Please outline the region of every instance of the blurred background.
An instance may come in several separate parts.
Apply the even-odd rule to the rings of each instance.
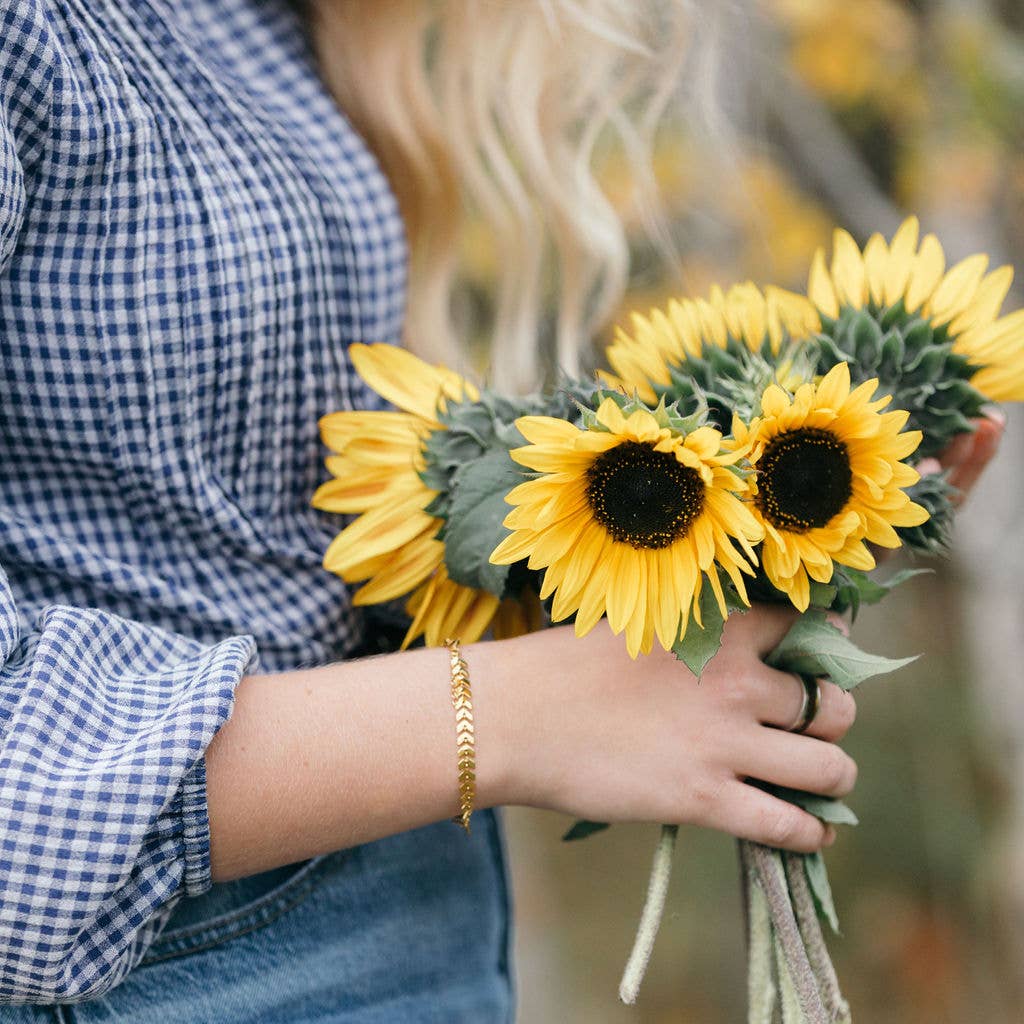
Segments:
[[[728,134],[668,126],[655,156],[682,262],[683,277],[668,280],[637,231],[633,288],[623,313],[746,278],[802,289],[814,248],[828,244],[833,226],[844,225],[862,242],[876,229],[890,236],[905,213],[918,213],[926,230],[938,232],[950,263],[977,250],[1024,270],[1024,3],[1018,0],[755,0],[721,38],[725,78],[735,69],[742,86],[725,93]],[[997,461],[960,517],[955,557],[859,618],[854,631],[863,646],[883,654],[923,654],[913,666],[859,690],[859,721],[846,746],[861,766],[859,786],[850,800],[862,823],[844,831],[827,857],[843,933],[830,944],[855,1020],[864,1024],[1011,1023],[1024,1021],[1024,543],[1024,410],[1010,409],[1008,436]],[[507,816],[518,911],[517,955],[521,1024],[732,1023],[745,1019],[745,958],[734,842],[719,834],[682,830],[667,914],[638,1006],[622,1007],[615,993],[638,917],[658,828],[619,826],[579,843],[561,843],[568,819],[518,809]],[[469,235],[469,270],[485,285],[493,257]],[[604,169],[611,196],[629,191],[613,154]],[[1024,304],[1019,287],[1006,308]]]

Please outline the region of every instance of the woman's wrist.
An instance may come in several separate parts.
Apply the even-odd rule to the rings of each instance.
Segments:
[[[522,754],[525,729],[519,703],[522,699],[524,687],[519,667],[522,663],[522,645],[519,640],[482,641],[464,647],[463,652],[472,678],[476,745],[477,798],[476,807],[482,808],[523,803],[523,786]],[[455,756],[453,739],[452,753],[453,765]]]
[[[465,650],[473,677],[477,727],[478,806],[523,805],[545,808],[555,807],[558,784],[562,710],[558,702],[558,682],[572,667],[565,664],[574,650],[581,655],[584,651],[574,647],[571,627],[561,627],[506,640],[476,643]]]
[[[211,831],[211,859],[215,881],[224,881],[454,817],[460,810],[458,752],[448,652],[443,649],[422,649],[275,675],[246,677],[237,689],[234,713],[207,750],[207,781]],[[491,645],[483,644],[464,649],[472,680],[477,753],[477,809],[508,801],[512,723],[519,717],[507,707],[514,690],[503,676],[491,680],[490,664],[501,665],[505,658],[477,653]],[[465,841],[453,824],[452,842]]]

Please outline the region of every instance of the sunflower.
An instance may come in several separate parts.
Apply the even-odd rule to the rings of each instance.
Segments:
[[[349,351],[357,371],[368,384],[402,411],[348,411],[329,414],[319,421],[324,442],[335,453],[325,461],[334,478],[315,491],[313,506],[332,512],[359,514],[332,542],[324,555],[323,566],[350,583],[368,580],[353,596],[355,605],[379,604],[412,592],[408,611],[414,618],[403,642],[403,648],[423,634],[429,646],[437,646],[448,636],[459,636],[465,643],[479,639],[499,610],[499,597],[451,581],[444,566],[444,543],[436,537],[444,521],[427,511],[438,492],[426,486],[420,476],[425,467],[423,445],[433,432],[444,429],[438,417],[447,400],[477,399],[475,388],[457,374],[442,367],[430,366],[404,350],[382,344],[352,345]]]
[[[859,570],[872,570],[875,562],[865,542],[896,548],[901,543],[893,527],[921,525],[929,514],[911,500],[902,489],[919,481],[918,471],[900,461],[913,453],[922,439],[919,431],[902,431],[909,414],[897,410],[881,412],[891,398],[873,399],[878,382],[869,380],[851,391],[848,365],[840,362],[817,384],[803,383],[793,396],[774,384],[763,394],[761,415],[747,425],[736,419],[733,442],[746,448],[755,472],[752,507],[765,532],[761,564],[774,587],[787,594],[798,609],[805,612],[810,600],[810,578],[823,584],[832,581],[835,562]]]
[[[999,315],[1013,278],[1012,268],[1006,265],[986,274],[989,258],[983,254],[970,255],[946,271],[943,247],[932,233],[919,240],[919,223],[913,216],[904,221],[888,245],[880,234],[872,235],[862,252],[847,231],[835,231],[831,264],[827,266],[822,249],[814,257],[808,283],[808,296],[826,318],[838,319],[845,309],[869,309],[877,313],[896,310],[884,319],[888,328],[902,321],[920,320],[942,331],[941,336],[952,342],[952,352],[968,361],[978,371],[970,374],[970,383],[986,398],[996,401],[1024,401],[1024,309],[1005,316]]]
[[[611,386],[653,404],[675,384],[673,370],[689,371],[687,364],[700,359],[708,348],[726,349],[732,341],[750,353],[768,352],[777,356],[785,339],[804,339],[819,327],[819,319],[814,307],[805,297],[771,286],[762,291],[750,282],[733,286],[724,292],[717,286],[712,288],[707,299],[672,299],[664,311],[655,309],[646,317],[636,314],[631,316],[631,333],[618,327],[613,343],[607,350],[607,358],[615,373],[601,373],[602,378]]]
[[[753,547],[763,531],[740,497],[748,487],[742,476],[730,468],[744,453],[722,453],[722,434],[707,426],[683,434],[661,425],[655,414],[645,408],[623,410],[611,396],[601,403],[588,430],[564,420],[542,416],[518,418],[515,425],[531,444],[511,451],[515,461],[543,474],[514,488],[505,499],[514,506],[504,523],[513,532],[494,550],[491,561],[507,565],[527,558],[528,569],[545,569],[540,598],[553,596],[552,617],[556,622],[576,613],[575,632],[584,636],[606,612],[613,632],[625,632],[630,656],[651,651],[655,634],[668,650],[686,629],[692,609],[700,622],[699,598],[706,575],[723,617],[728,614],[718,566],[728,574],[742,600],[747,601],[742,573],[752,573]]]

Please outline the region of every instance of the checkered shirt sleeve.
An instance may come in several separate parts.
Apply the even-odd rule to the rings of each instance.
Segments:
[[[43,609],[29,625],[21,620],[6,573],[0,566],[0,860],[0,1003],[69,1002],[113,987],[138,961],[179,897],[203,893],[211,885],[204,751],[231,711],[235,686],[256,657],[253,637],[244,636],[209,645],[100,611],[56,605]],[[11,258],[26,204],[23,175],[7,118],[0,118],[0,268]]]
[[[369,153],[321,88],[290,5],[282,0],[178,0],[173,4],[0,0],[0,1004],[76,1002],[106,992],[136,966],[181,897],[202,894],[211,884],[204,752],[231,712],[235,686],[259,662],[259,671],[285,671],[344,657],[360,643],[360,620],[343,582],[321,569],[322,553],[339,524],[309,506],[323,471],[317,417],[368,400],[346,360],[344,341],[398,340],[403,306],[404,254],[398,209]]]
[[[201,894],[210,885],[209,840],[203,753],[220,725],[229,717],[236,685],[254,656],[255,646],[251,637],[232,638],[211,647],[99,611],[56,606],[46,609],[29,629],[21,626],[6,576],[0,571],[0,843],[0,1001],[11,1003],[68,1001],[94,995],[114,985],[137,963],[179,896]]]

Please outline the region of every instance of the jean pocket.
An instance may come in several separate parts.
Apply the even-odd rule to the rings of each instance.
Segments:
[[[232,882],[216,885],[203,896],[183,901],[174,911],[159,938],[153,943],[140,963],[141,967],[213,948],[241,936],[263,928],[301,904],[317,886],[329,863],[344,855],[343,851]]]

